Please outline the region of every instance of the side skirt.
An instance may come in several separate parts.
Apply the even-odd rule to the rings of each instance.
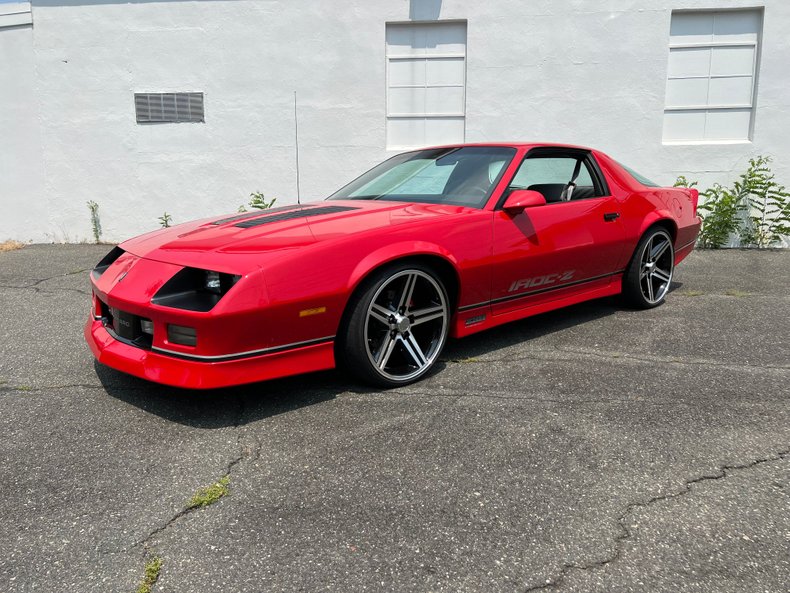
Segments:
[[[525,306],[521,308],[494,315],[490,304],[483,305],[457,313],[451,333],[452,337],[459,338],[474,334],[506,323],[562,308],[590,300],[619,294],[622,290],[622,273],[612,277],[610,282],[592,289]]]

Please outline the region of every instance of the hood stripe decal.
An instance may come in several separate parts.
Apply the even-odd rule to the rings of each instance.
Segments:
[[[278,214],[262,216],[251,220],[243,220],[233,226],[240,228],[249,228],[271,223],[288,220],[341,212],[360,209],[355,207],[337,206],[324,206],[320,207],[303,208]]]

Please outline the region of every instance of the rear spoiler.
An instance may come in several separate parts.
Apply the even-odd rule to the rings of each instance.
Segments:
[[[685,188],[690,197],[692,202],[694,215],[696,216],[697,212],[698,203],[699,197],[699,193],[697,189],[693,188]]]

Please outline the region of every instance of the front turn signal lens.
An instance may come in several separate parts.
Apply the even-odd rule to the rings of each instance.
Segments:
[[[168,324],[167,331],[168,341],[171,343],[189,346],[196,346],[197,339],[196,336],[196,329],[190,327]]]

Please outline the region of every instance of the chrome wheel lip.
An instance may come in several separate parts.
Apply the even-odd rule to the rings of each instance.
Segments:
[[[660,303],[665,297],[669,290],[674,272],[674,251],[671,237],[665,231],[656,231],[645,244],[639,256],[639,286],[643,297],[648,304],[653,305]],[[660,238],[664,241],[658,244],[655,243],[656,238]]]
[[[449,308],[443,287],[429,274],[419,269],[406,269],[393,274],[377,289],[367,308],[364,326],[365,348],[368,359],[377,373],[386,379],[396,382],[408,382],[420,376],[429,370],[442,350],[448,334],[449,318]],[[368,338],[371,318],[381,324],[384,314],[383,307],[376,304],[379,297],[391,284],[405,276],[415,276],[413,283],[408,281],[402,294],[398,297],[401,304],[407,305],[419,277],[427,281],[435,292],[440,304],[428,310],[424,309],[415,312],[428,311],[422,318],[410,321],[410,315],[404,315],[399,311],[387,311],[389,317],[395,318],[389,323],[391,330],[397,334],[380,347],[379,352],[388,358],[397,346],[401,345],[411,355],[413,362],[418,363],[418,367],[412,372],[399,375],[386,371],[386,361],[382,367],[371,350]],[[410,330],[412,325],[433,322],[441,319],[438,340],[429,344],[429,352],[426,354],[414,335]]]

